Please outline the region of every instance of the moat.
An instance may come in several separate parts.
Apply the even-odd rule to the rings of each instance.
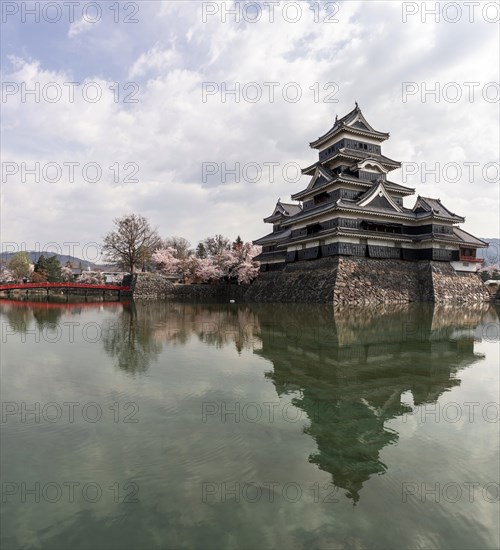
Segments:
[[[142,303],[124,302],[66,303],[1,300],[0,305],[1,329],[1,402],[2,548],[152,549],[157,548],[385,548],[499,548],[499,485],[499,389],[498,352],[500,308],[491,305],[399,304],[335,308],[330,305]]]

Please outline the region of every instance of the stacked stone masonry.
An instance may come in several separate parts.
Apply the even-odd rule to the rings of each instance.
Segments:
[[[490,295],[486,287],[480,278],[476,273],[461,273],[457,275],[452,266],[443,262],[430,262],[431,266],[432,285],[434,300],[436,302],[477,302],[486,301],[491,299]]]
[[[160,274],[154,273],[141,273],[136,275],[132,283],[133,295],[134,299],[141,300],[167,300],[181,302],[213,302],[226,303],[232,300],[239,302],[243,301],[244,295],[249,285],[211,284],[189,285],[175,284]]]
[[[140,273],[134,275],[131,284],[132,291],[134,299],[165,299],[169,297],[174,286],[172,282],[160,274],[154,273]]]
[[[420,301],[442,303],[459,303],[482,302],[492,300],[490,295],[477,273],[457,274],[451,265],[445,262],[424,261],[412,262],[397,260],[336,256],[309,262],[305,261],[288,264],[282,271],[261,273],[251,285],[232,285],[224,284],[202,285],[184,285],[174,284],[160,274],[138,274],[132,284],[134,299],[154,300],[158,299],[187,302],[213,302],[226,303],[232,300],[236,302],[314,303],[357,304],[407,303]]]
[[[246,302],[294,302],[350,304],[404,303],[419,301],[464,303],[489,301],[489,293],[477,274],[457,274],[451,265],[444,262],[423,261],[415,262],[396,260],[346,257],[340,256],[333,258],[325,258],[312,262],[298,262],[288,265],[280,272],[261,273],[259,277],[250,287],[245,296]]]

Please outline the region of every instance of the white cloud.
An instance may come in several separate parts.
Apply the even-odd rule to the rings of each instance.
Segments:
[[[171,67],[177,62],[182,61],[173,47],[169,49],[162,49],[157,43],[155,46],[140,56],[138,60],[134,63],[129,73],[130,78],[134,78],[145,74],[149,71],[154,70],[157,74]]]
[[[86,33],[93,29],[94,27],[100,23],[100,21],[93,22],[83,17],[81,19],[74,22],[70,24],[67,36],[71,39],[84,33]]]
[[[11,130],[3,141],[3,160],[29,163],[98,162],[104,171],[100,183],[86,183],[80,174],[74,182],[22,184],[19,173],[3,185],[3,240],[97,240],[110,228],[112,218],[133,210],[148,216],[164,235],[181,234],[194,243],[207,235],[219,232],[248,239],[259,237],[269,229],[262,222],[280,196],[285,199],[307,185],[307,177],[293,184],[280,177],[281,168],[291,161],[307,167],[318,157],[307,144],[330,127],[336,114],[343,116],[358,101],[369,121],[379,130],[391,132],[391,140],[382,146],[385,154],[400,161],[436,163],[471,161],[484,164],[498,159],[498,103],[487,103],[479,94],[474,102],[421,101],[417,94],[402,102],[402,83],[480,82],[499,81],[495,29],[487,24],[421,24],[418,18],[403,25],[399,8],[390,3],[341,3],[338,24],[314,24],[312,12],[293,25],[277,16],[274,23],[236,24],[211,17],[205,24],[191,3],[174,2],[153,13],[141,10],[141,23],[131,26],[129,32],[148,40],[131,62],[122,67],[124,74],[138,82],[137,103],[122,103],[129,90],[120,82],[120,100],[115,103],[113,67],[106,66],[106,60],[75,89],[75,103],[22,102],[20,96],[9,97],[2,107],[2,126]],[[452,210],[467,217],[466,230],[481,236],[496,236],[498,229],[498,186],[479,177],[471,184],[465,175],[455,183],[421,179],[420,172],[406,182],[423,195],[436,195]],[[55,64],[42,56],[37,60],[25,59],[19,54],[7,79],[16,82],[64,83],[74,80],[73,73],[80,69],[74,57]],[[276,180],[246,181],[202,181],[203,162],[227,163],[229,169],[251,163],[279,162]],[[202,82],[233,88],[253,81],[262,87],[263,99],[255,104],[229,95],[224,103],[220,93],[202,100]],[[140,183],[114,182],[112,167],[118,163],[123,181],[125,163],[138,163]],[[92,104],[81,97],[84,83],[96,82],[102,90],[102,100]],[[285,101],[281,93],[290,81],[300,87],[303,96],[297,104]],[[338,84],[337,103],[325,103],[331,81]],[[277,82],[275,102],[266,101],[266,82]],[[401,173],[395,172],[394,181],[401,182]],[[119,32],[110,24],[109,33]]]

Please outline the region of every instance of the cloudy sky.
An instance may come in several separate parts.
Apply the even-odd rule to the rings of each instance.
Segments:
[[[218,233],[250,240],[269,232],[261,218],[270,214],[278,197],[286,200],[308,184],[308,177],[297,176],[297,168],[315,162],[318,154],[307,145],[331,127],[336,114],[343,116],[358,102],[369,122],[378,130],[391,132],[391,139],[383,145],[383,153],[406,164],[392,175],[391,180],[413,187],[423,196],[439,197],[450,210],[467,217],[463,228],[481,237],[499,237],[498,149],[499,145],[499,52],[498,1],[472,6],[453,2],[433,13],[436,2],[274,2],[220,3],[182,0],[125,2],[2,2],[2,123],[2,186],[1,223],[3,250],[13,243],[32,249],[53,242],[67,252],[69,242],[78,243],[77,252],[87,243],[100,242],[115,217],[135,211],[147,217],[163,236],[181,235],[195,245],[201,238]],[[409,196],[405,206],[413,206],[414,198]]]

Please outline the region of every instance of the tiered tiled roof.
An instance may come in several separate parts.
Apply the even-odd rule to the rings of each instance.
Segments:
[[[383,155],[373,152],[369,154],[353,149],[345,148],[341,148],[332,153],[329,157],[320,162],[320,160],[301,170],[303,175],[312,175],[318,166],[320,166],[325,170],[331,170],[324,164],[327,162],[331,162],[335,157],[340,158],[344,158],[351,161],[372,160],[384,166],[389,171],[396,169],[401,167],[401,163]]]
[[[269,233],[269,234],[254,241],[253,240],[254,244],[259,245],[271,244],[276,242],[283,241],[289,238],[292,232],[288,229],[282,231]]]
[[[292,195],[292,199],[297,200],[303,200],[307,195],[317,191],[323,187],[327,187],[334,183],[341,182],[352,183],[367,188],[371,188],[373,182],[366,180],[362,180],[354,175],[347,172],[343,172],[339,174],[332,173],[331,179],[319,178],[310,186]],[[398,193],[403,196],[414,194],[415,189],[411,188],[389,181],[385,181],[386,188],[392,192]]]
[[[284,203],[279,199],[274,209],[272,214],[264,219],[264,222],[269,223],[280,220],[284,218],[292,216],[300,212],[302,208],[300,204]]]
[[[336,120],[332,128],[327,132],[309,144],[313,148],[317,148],[330,139],[336,134],[342,131],[347,131],[361,135],[369,136],[378,140],[383,141],[389,138],[389,133],[375,131],[364,117],[356,102],[356,105],[354,109],[342,118]]]
[[[467,244],[475,246],[473,247],[483,248],[488,247],[488,243],[477,238],[472,235],[464,230],[457,227],[453,228],[454,235],[464,243]]]
[[[446,208],[441,202],[439,198],[437,199],[426,197],[418,196],[412,211],[416,213],[417,217],[421,217],[422,214],[431,213],[442,218],[457,221],[465,221],[465,218],[457,215]]]
[[[403,219],[412,220],[429,218],[429,220],[446,221],[452,220],[455,222],[466,221],[463,217],[458,216],[454,214],[451,217],[448,210],[441,205],[441,209],[419,212],[403,207],[395,208],[392,206],[384,207],[379,204],[366,206],[360,205],[362,198],[367,199],[366,193],[360,199],[354,200],[345,199],[341,198],[335,202],[331,202],[304,210],[295,215],[290,217],[283,221],[283,226],[289,226],[297,221],[314,217],[329,211],[338,210],[345,210],[362,213],[370,213],[394,218],[395,217]],[[372,192],[373,188],[368,191]]]
[[[322,255],[351,254],[373,254],[377,257],[401,257],[408,260],[435,258],[446,262],[458,257],[459,245],[468,245],[471,249],[487,247],[487,243],[454,226],[466,220],[444,206],[440,199],[418,196],[413,209],[403,206],[403,197],[415,194],[415,189],[387,180],[388,173],[401,166],[399,162],[382,155],[379,143],[388,138],[389,134],[375,131],[366,120],[356,103],[356,108],[340,119],[336,119],[334,126],[310,146],[319,149],[319,160],[302,170],[302,174],[312,176],[307,187],[291,196],[293,200],[304,201],[304,205],[278,201],[272,214],[263,220],[274,225],[274,231],[255,241],[255,245],[264,245],[264,250],[259,257],[271,269],[281,268],[276,264],[304,259],[312,260]],[[402,248],[394,242],[407,243]],[[383,241],[384,246],[375,243]]]

